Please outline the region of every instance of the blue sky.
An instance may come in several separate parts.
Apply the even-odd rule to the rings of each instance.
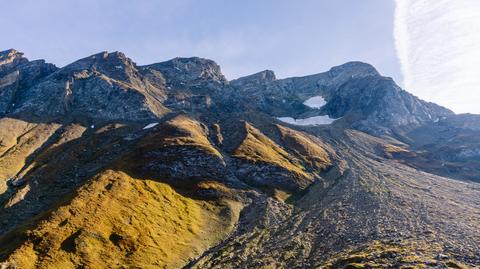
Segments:
[[[273,69],[279,78],[317,73],[348,61],[357,60],[372,63],[382,74],[393,77],[400,85],[402,80],[399,62],[396,55],[393,28],[395,4],[393,0],[289,0],[244,0],[240,1],[210,0],[177,0],[173,1],[133,0],[85,0],[81,1],[55,0],[4,0],[1,5],[5,7],[0,18],[2,29],[1,49],[15,48],[24,52],[29,59],[41,58],[61,66],[83,57],[102,51],[122,51],[140,65],[167,60],[177,56],[198,56],[212,59],[219,63],[228,79],[232,79],[266,69]]]

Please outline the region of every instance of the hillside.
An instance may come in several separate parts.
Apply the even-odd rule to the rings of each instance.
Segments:
[[[322,73],[301,77],[277,79],[273,71],[268,70],[230,81],[224,77],[219,66],[211,60],[193,57],[140,66],[121,52],[101,52],[60,68],[41,60],[31,61],[15,50],[0,51],[0,268],[473,268],[480,267],[480,139],[480,116],[455,114],[446,108],[419,99],[397,86],[392,79],[384,77],[371,65],[359,62],[346,63]]]

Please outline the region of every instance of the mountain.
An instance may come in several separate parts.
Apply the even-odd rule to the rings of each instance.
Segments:
[[[370,64],[351,62],[311,76],[278,79],[270,69],[228,82],[215,61],[199,58],[179,58],[140,67],[121,52],[104,52],[87,57],[61,68],[42,60],[30,61],[16,50],[0,52],[0,268],[426,268],[474,268],[480,266],[480,158],[480,116],[468,114],[458,115],[443,107],[423,101],[397,86],[392,79],[384,77]]]

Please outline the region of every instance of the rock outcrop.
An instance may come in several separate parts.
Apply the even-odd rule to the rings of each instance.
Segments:
[[[4,115],[15,110],[18,106],[22,94],[25,89],[31,87],[45,77],[57,70],[57,68],[52,64],[48,64],[42,60],[30,61],[26,58],[23,57],[23,53],[11,49],[6,51],[0,52],[0,115]]]
[[[0,53],[0,268],[110,268],[114,267],[171,268],[472,268],[480,266],[479,244],[480,216],[480,121],[478,115],[456,115],[446,108],[421,100],[398,87],[392,79],[384,77],[372,66],[361,62],[350,62],[323,73],[302,77],[278,79],[270,69],[228,82],[216,62],[200,58],[178,58],[141,67],[120,52],[102,52],[58,68],[41,60],[29,61],[20,52],[9,50]],[[297,121],[281,122],[278,117],[305,119],[320,116],[329,117],[323,124],[295,125]]]
[[[169,111],[162,104],[166,97],[161,85],[152,83],[144,77],[133,62],[123,54],[118,52],[111,53],[103,52],[80,60],[64,67],[51,74],[46,78],[37,84],[23,89],[16,106],[15,113],[29,113],[38,117],[49,116],[74,116],[105,120],[146,120],[159,117]]]

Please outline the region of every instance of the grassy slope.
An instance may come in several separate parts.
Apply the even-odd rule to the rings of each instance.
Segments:
[[[297,154],[304,161],[313,167],[317,169],[323,170],[332,165],[332,162],[329,155],[328,151],[333,152],[333,149],[329,146],[321,141],[317,138],[312,137],[300,132],[280,125],[275,125],[278,129],[285,144]]]
[[[0,121],[0,135],[1,139],[0,148],[0,193],[3,193],[6,189],[6,181],[11,177],[17,174],[24,166],[26,164],[27,158],[46,142],[55,132],[61,126],[58,124],[32,124],[19,120],[7,118],[2,118]]]
[[[349,132],[344,136],[340,137],[336,149],[344,167],[337,177],[329,177],[329,185],[319,182],[308,189],[302,197],[293,202],[293,214],[289,215],[288,210],[276,211],[277,206],[270,206],[266,202],[265,217],[274,216],[282,221],[264,223],[231,238],[217,252],[203,258],[196,263],[194,268],[431,268],[439,265],[439,268],[461,268],[478,263],[478,239],[475,231],[478,226],[478,190],[473,184],[463,183],[419,172],[411,168],[390,160],[375,155],[376,149],[385,145],[386,141],[356,132]]]
[[[146,136],[146,137],[142,139],[141,147],[154,148],[162,148],[174,146],[190,146],[197,147],[211,154],[221,157],[221,154],[212,145],[208,139],[207,128],[202,125],[198,122],[184,115],[180,115],[162,124],[160,132],[155,132]]]
[[[299,163],[283,149],[273,141],[247,122],[245,122],[246,134],[245,138],[235,151],[234,150],[233,156],[253,163],[264,163],[280,167],[304,176],[308,177],[303,168]]]
[[[34,229],[24,231],[28,238],[10,257],[8,261],[23,268],[41,267],[46,268],[73,268],[77,265],[84,265],[90,268],[100,268],[124,266],[132,266],[144,268],[177,268],[210,246],[220,241],[233,227],[238,214],[234,203],[218,203],[195,200],[181,195],[165,184],[149,180],[135,179],[124,173],[107,170],[79,189],[74,199],[66,205],[62,206],[53,212]],[[8,244],[9,238],[2,239],[1,244]]]
[[[467,237],[478,224],[475,218],[478,214],[475,188],[423,174],[375,155],[378,148],[399,153],[399,147],[386,144],[383,140],[355,132],[343,137],[336,148],[340,157],[348,157],[348,169],[327,188],[321,184],[314,185],[295,205],[298,214],[271,226],[261,225],[252,232],[237,235],[218,251],[220,260],[212,259],[217,268],[254,267],[300,268],[310,264],[330,268],[382,268],[401,264],[411,268],[435,264],[463,267],[451,252],[445,252],[449,258],[439,260],[436,256],[444,252],[441,245],[428,244],[431,240],[430,235],[414,240],[403,235],[419,236],[430,230],[442,230],[435,242],[453,241],[452,245],[461,245],[457,241],[476,241]],[[92,268],[118,267],[173,268],[179,267],[211,246],[221,241],[232,229],[238,217],[239,204],[220,198],[209,201],[195,199],[188,196],[189,191],[202,189],[219,191],[224,194],[233,191],[213,178],[191,183],[190,190],[175,189],[167,184],[159,177],[154,180],[146,176],[135,176],[127,169],[142,163],[141,159],[128,158],[121,172],[108,170],[95,177],[78,190],[71,201],[49,213],[45,219],[31,228],[25,228],[0,239],[0,256],[14,249],[8,260],[24,268],[70,268],[80,265]],[[301,132],[278,126],[280,134],[279,145],[250,124],[245,123],[246,135],[233,155],[252,163],[267,164],[298,173],[306,173],[301,163],[321,168],[331,165],[332,149],[320,139]],[[222,156],[208,139],[208,130],[202,124],[185,116],[177,116],[149,132],[136,144],[144,151],[191,147],[206,152],[205,156]],[[254,220],[260,219],[262,212],[276,220],[288,213],[271,206],[252,215]],[[21,238],[22,245],[8,248],[14,237]],[[286,200],[286,193],[277,193],[278,200]],[[466,195],[459,197],[451,190],[458,190]],[[384,238],[399,239],[389,241]]]
[[[326,262],[319,268],[324,269],[349,268],[392,268],[399,267],[400,263],[402,268],[429,268],[433,267],[444,268],[455,268],[464,269],[469,268],[468,266],[447,256],[439,256],[436,254],[441,252],[442,248],[440,244],[410,241],[399,243],[374,241],[363,246],[340,253],[336,255]]]
[[[186,190],[175,190],[161,179],[134,178],[127,167],[132,168],[142,164],[141,160],[128,158],[127,154],[127,160],[122,159],[115,165],[119,170],[108,170],[100,173],[82,186],[72,195],[65,198],[62,206],[42,216],[40,222],[33,220],[0,239],[0,256],[9,256],[7,262],[23,268],[74,268],[78,265],[94,268],[116,267],[120,266],[150,268],[178,268],[224,238],[233,228],[238,218],[241,205],[226,198],[219,198],[207,201],[189,197]],[[207,137],[207,129],[195,120],[182,115],[161,124],[161,130],[150,132],[141,139],[137,147],[147,150],[166,150],[172,147],[192,147],[221,158],[221,154],[212,146]],[[69,126],[62,131],[58,140],[37,156],[39,163],[43,163],[56,154],[59,145],[81,135],[85,129]],[[192,183],[197,190],[208,190],[229,195],[230,189],[219,182],[205,180]]]

